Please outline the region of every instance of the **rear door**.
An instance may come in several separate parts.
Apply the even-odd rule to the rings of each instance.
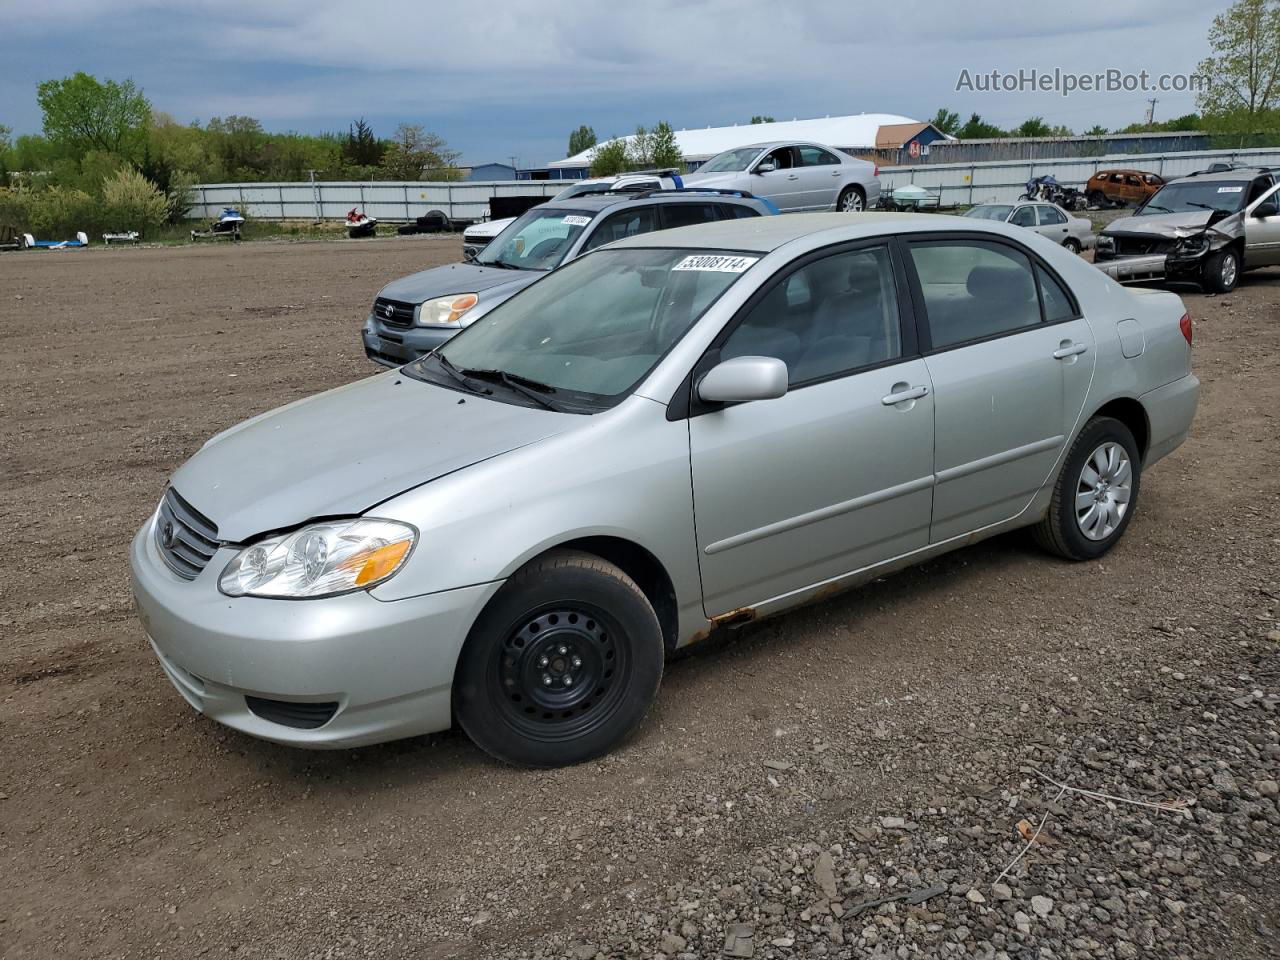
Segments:
[[[1095,351],[1091,329],[1061,281],[1021,245],[1002,239],[951,234],[907,241],[913,294],[918,314],[926,318],[918,333],[934,390],[936,482],[930,542],[946,541],[1017,516],[1050,478],[1056,461],[1078,422],[1092,377]]]
[[[1067,216],[1051,204],[1038,204],[1036,208],[1038,220],[1037,232],[1055,242],[1060,244],[1066,239],[1069,227]]]
[[[905,290],[905,276],[887,241],[876,241],[830,248],[801,257],[761,288],[717,337],[695,373],[704,372],[721,360],[739,356],[774,356],[788,364],[790,391],[777,400],[691,409],[689,432],[697,540],[706,614],[713,617],[793,593],[926,545],[932,496],[933,402],[925,365],[918,353]]]
[[[842,168],[838,157],[818,145],[803,144],[797,146],[796,151],[798,156],[803,209],[810,210],[825,210],[834,207],[841,184]]]
[[[586,234],[574,256],[578,256],[611,242],[660,229],[660,222],[657,204],[639,202],[641,203],[628,203],[616,212],[611,212],[597,219]]]
[[[686,201],[673,201],[659,205],[662,224],[661,229],[669,229],[685,226],[716,221],[720,218],[721,204],[709,201],[690,202]]]

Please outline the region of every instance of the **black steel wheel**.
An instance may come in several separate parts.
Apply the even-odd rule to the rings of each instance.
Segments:
[[[461,726],[481,748],[498,758],[517,765],[548,767],[577,763],[606,752],[635,730],[653,701],[661,679],[664,651],[658,619],[643,592],[623,571],[597,557],[570,551],[554,551],[526,566],[508,581],[477,620],[460,657],[454,689],[454,709]]]

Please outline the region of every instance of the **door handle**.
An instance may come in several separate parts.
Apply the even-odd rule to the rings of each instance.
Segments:
[[[1085,344],[1073,344],[1070,340],[1065,340],[1060,345],[1059,349],[1054,351],[1053,356],[1056,359],[1064,359],[1082,354],[1086,352],[1089,347]]]
[[[886,406],[892,406],[902,402],[924,398],[928,395],[929,389],[927,385],[910,386],[904,383],[894,384],[893,392],[882,398],[882,404]]]
[[[841,175],[840,171],[836,170],[838,171],[832,171],[831,174],[832,177],[840,177]]]
[[[787,178],[789,180],[796,180],[798,179],[798,175],[794,174],[790,174]]]

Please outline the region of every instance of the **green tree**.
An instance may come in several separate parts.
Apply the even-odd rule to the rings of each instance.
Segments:
[[[931,121],[932,125],[945,134],[955,136],[960,126],[960,118],[958,113],[942,107],[936,113]]]
[[[1046,137],[1052,135],[1052,128],[1045,122],[1043,117],[1035,116],[1026,120],[1012,132],[1016,137]]]
[[[752,124],[772,123],[776,122],[775,118],[770,115],[752,115],[750,122]]]
[[[666,121],[660,121],[653,129],[651,136],[651,151],[650,162],[654,167],[684,169],[683,157],[672,128]]]
[[[1095,125],[1084,131],[1084,136],[1103,136],[1107,135],[1108,131],[1106,127],[1099,125]]]
[[[567,156],[573,156],[590,149],[596,145],[597,137],[592,127],[583,124],[569,135]]]
[[[595,177],[613,176],[627,171],[631,167],[627,139],[615,137],[597,145],[593,150],[591,155],[590,176]]]
[[[1197,96],[1198,105],[1204,114],[1219,116],[1238,113],[1246,125],[1280,105],[1280,0],[1239,0],[1225,12],[1215,17],[1208,36],[1212,54],[1198,65],[1197,74],[1207,85]]]
[[[420,124],[402,124],[398,126],[382,160],[383,169],[389,179],[398,180],[436,179],[445,180],[459,179],[461,173],[457,167],[458,154],[448,148],[444,139],[438,135],[425,130]]]
[[[983,120],[977,112],[971,114],[968,120],[954,135],[963,140],[984,139],[992,139],[1007,136],[1004,130]]]
[[[653,137],[643,125],[637,127],[635,133],[630,139],[628,151],[630,169],[642,169],[652,166],[653,160]]]
[[[78,71],[70,77],[42,82],[37,86],[37,100],[43,112],[43,128],[46,137],[65,155],[78,158],[90,149],[116,154],[134,160],[140,159],[151,114],[151,105],[132,80],[99,82],[94,76]]]
[[[372,129],[361,117],[353,126],[349,126],[348,134],[341,148],[341,157],[346,164],[365,167],[377,166],[382,159],[384,148],[374,135]]]

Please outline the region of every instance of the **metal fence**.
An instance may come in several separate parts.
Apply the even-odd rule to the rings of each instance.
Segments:
[[[487,217],[489,198],[496,196],[552,196],[567,185],[562,181],[428,182],[422,181],[316,182],[204,184],[193,187],[196,199],[188,215],[198,219],[214,218],[225,207],[234,207],[249,217],[271,220],[343,220],[353,207],[360,207],[371,217],[388,221],[411,221],[432,211],[440,211],[451,220],[472,221]]]
[[[1103,157],[886,167],[880,167],[882,190],[913,183],[939,194],[942,205],[1016,201],[1031,178],[1051,174],[1062,184],[1080,187],[1098,170],[1111,168],[1138,169],[1168,178],[1184,176],[1219,161],[1261,166],[1280,166],[1280,147],[1217,151],[1192,151],[1157,154],[1115,154]]]

